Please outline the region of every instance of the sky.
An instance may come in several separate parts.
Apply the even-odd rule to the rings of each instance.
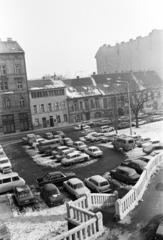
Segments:
[[[85,76],[89,75],[96,71],[96,66],[95,55],[100,46],[104,44],[108,44],[113,45],[122,41],[127,41],[131,38],[148,35],[154,29],[163,29],[163,13],[162,15],[163,4],[163,0],[0,0],[0,37],[2,41],[9,37],[18,42],[25,52],[28,79],[40,78],[44,75],[53,73],[60,74],[66,77]]]

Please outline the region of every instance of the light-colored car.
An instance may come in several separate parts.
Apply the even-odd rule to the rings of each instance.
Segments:
[[[96,137],[94,135],[98,134],[96,133],[98,132],[92,132],[88,134],[85,136],[85,138],[88,142],[89,141],[93,142],[96,141]]]
[[[61,151],[61,152],[56,154],[55,157],[58,161],[62,161],[60,160],[68,155],[67,154],[71,153],[72,152],[76,151],[76,149],[74,148],[68,148]]]
[[[99,175],[94,175],[94,176],[87,178],[86,177],[84,181],[86,185],[86,186],[93,191],[101,193],[110,192],[111,190],[109,182],[103,177]]]
[[[1,147],[0,152],[0,159],[6,157],[7,157],[3,149]]]
[[[12,167],[11,164],[11,163],[7,156],[6,156],[2,158],[0,158],[0,170],[2,173],[6,173],[11,172]]]
[[[68,146],[73,146],[73,142],[71,138],[65,137],[67,138],[63,138],[63,143]]]
[[[80,141],[75,141],[73,145],[77,150],[82,151],[86,149],[87,147],[87,146],[84,142]]]
[[[82,196],[90,193],[90,191],[80,179],[76,178],[71,178],[73,179],[70,179],[64,182],[63,184],[67,191],[77,198],[83,197]]]
[[[111,132],[115,130],[114,127],[111,127],[107,125],[103,125],[105,126],[101,126],[100,129],[102,133],[109,132]]]
[[[86,153],[93,157],[99,157],[103,155],[103,152],[100,150],[101,149],[95,146],[91,146],[85,149],[85,151]]]
[[[63,165],[70,165],[81,162],[86,161],[88,161],[90,158],[88,154],[80,152],[81,151],[74,151],[74,152],[67,154],[67,156],[62,159],[61,162]]]

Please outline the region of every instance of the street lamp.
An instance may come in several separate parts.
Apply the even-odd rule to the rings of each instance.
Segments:
[[[130,98],[129,83],[128,81],[119,81],[119,80],[115,83],[118,83],[127,84],[127,88],[128,102],[129,117],[130,134],[132,137],[132,128],[131,115],[131,111]]]

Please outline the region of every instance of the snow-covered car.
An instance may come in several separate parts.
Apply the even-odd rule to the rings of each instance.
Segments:
[[[63,184],[66,190],[71,194],[77,198],[83,197],[82,196],[90,193],[90,191],[80,179],[76,178],[71,178],[73,179],[70,179],[64,182]]]
[[[93,157],[100,157],[104,154],[103,153],[100,149],[100,148],[95,146],[91,146],[85,149],[85,151],[86,153]]]
[[[134,185],[138,180],[140,176],[135,170],[129,167],[123,166],[118,166],[117,168],[110,171],[110,174],[112,178],[116,178],[115,179],[128,184]]]
[[[24,186],[15,187],[14,192],[14,196],[16,201],[19,207],[20,206],[22,207],[30,204],[34,204],[36,201],[34,196],[29,186],[28,185],[24,185]]]
[[[65,137],[67,138],[63,138],[63,143],[68,146],[73,146],[73,142],[71,138]]]
[[[84,161],[88,161],[90,158],[88,154],[80,152],[81,151],[74,151],[74,152],[67,154],[67,156],[62,159],[61,162],[63,165],[71,165],[77,163],[83,162]]]
[[[67,156],[67,154],[71,153],[72,152],[76,151],[76,149],[74,148],[69,148],[71,147],[68,148],[63,150],[59,153],[55,155],[55,159],[56,157],[57,161],[61,161],[61,159]]]
[[[86,140],[92,142],[96,141],[96,137],[94,135],[98,133],[96,132],[92,132],[88,134],[85,136],[85,138]]]
[[[121,163],[121,166],[125,166],[135,169],[138,174],[141,174],[146,166],[147,164],[148,163],[139,159],[135,160],[131,160],[125,161]]]
[[[140,140],[136,140],[136,143],[137,147],[142,147],[144,143],[148,143],[149,142],[150,144],[151,138],[147,137],[148,138],[141,138]]]
[[[103,133],[107,132],[111,132],[114,131],[114,127],[111,127],[107,125],[102,126],[100,127],[100,131]]]
[[[79,137],[79,141],[86,142],[87,142],[86,138],[84,137]]]
[[[2,173],[6,173],[11,172],[12,167],[11,164],[11,163],[7,156],[6,156],[2,158],[0,158],[0,170]]]
[[[144,143],[143,148],[143,152],[147,153],[145,154],[149,154],[154,150],[158,150],[163,149],[163,143],[158,140],[154,140],[156,141],[152,141],[146,144],[148,145],[145,145]]]
[[[44,133],[44,138],[49,140],[52,139],[53,139],[53,133],[51,132],[48,132]]]
[[[85,178],[84,183],[85,181],[86,186],[90,189],[95,192],[101,193],[110,192],[111,190],[109,182],[103,177],[99,175],[95,175],[88,178]]]
[[[87,147],[87,146],[84,142],[80,141],[75,141],[73,145],[77,150],[82,151],[86,149]]]

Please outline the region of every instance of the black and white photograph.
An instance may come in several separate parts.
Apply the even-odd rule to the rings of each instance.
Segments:
[[[0,240],[163,240],[163,0],[35,0],[0,0]]]

